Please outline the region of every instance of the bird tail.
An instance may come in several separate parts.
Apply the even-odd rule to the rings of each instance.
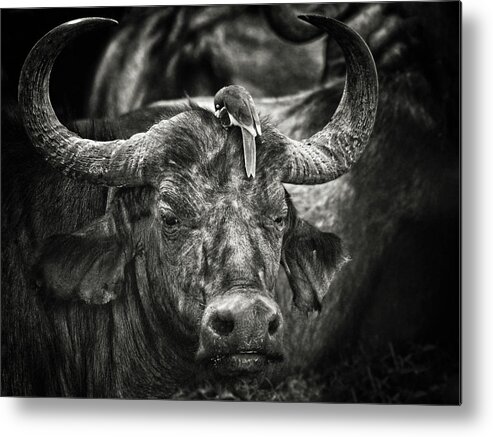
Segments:
[[[244,157],[245,167],[247,177],[255,177],[256,163],[256,148],[255,137],[249,131],[244,128],[241,128],[242,132]]]

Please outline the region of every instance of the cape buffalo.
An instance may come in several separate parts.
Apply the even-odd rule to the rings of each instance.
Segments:
[[[288,281],[280,277],[277,294],[285,315],[285,325],[291,334],[284,339],[298,352],[288,356],[294,365],[311,370],[315,361],[325,368],[342,353],[359,355],[358,343],[378,356],[386,356],[390,343],[406,357],[415,345],[436,347],[438,359],[417,381],[444,379],[457,400],[459,363],[459,194],[459,42],[460,3],[456,2],[386,2],[378,3],[323,5],[285,5],[246,7],[235,15],[229,7],[137,12],[129,17],[110,41],[97,69],[90,108],[95,113],[119,114],[147,102],[178,96],[186,89],[200,103],[212,108],[212,99],[197,99],[195,95],[214,94],[213,84],[234,76],[234,81],[251,89],[258,109],[285,134],[298,139],[305,138],[319,131],[336,108],[344,86],[344,59],[334,41],[324,32],[297,19],[296,8],[334,8],[331,13],[361,34],[367,42],[374,56],[379,76],[379,108],[370,144],[350,172],[330,183],[316,186],[285,185],[300,216],[326,231],[335,232],[343,241],[352,261],[336,274],[320,316],[301,323],[289,310]],[[274,62],[255,64],[256,55]],[[168,107],[170,102],[153,102],[153,107]],[[137,64],[134,75],[128,74],[131,64]],[[166,89],[165,79],[177,85]],[[169,54],[176,62],[166,63]],[[123,93],[121,84],[130,84]]]
[[[236,127],[226,131],[212,113],[191,103],[146,109],[111,120],[74,123],[71,131],[57,120],[49,99],[50,73],[58,53],[79,33],[109,24],[110,20],[91,18],[73,21],[55,28],[38,42],[24,64],[19,84],[19,105],[28,143],[22,131],[7,131],[3,161],[19,164],[3,171],[2,395],[30,395],[144,398],[167,397],[181,382],[211,374],[229,378],[247,375],[271,374],[293,354],[283,339],[291,334],[285,328],[285,315],[273,294],[281,263],[291,285],[294,306],[304,311],[319,310],[335,272],[346,260],[338,236],[320,231],[298,217],[283,184],[322,184],[345,174],[356,163],[368,143],[376,115],[378,83],[372,55],[359,35],[338,21],[313,15],[303,19],[330,34],[339,44],[346,58],[347,78],[341,102],[327,125],[303,140],[293,140],[262,119],[262,141],[257,146],[257,177],[247,179],[243,166],[241,135]],[[106,187],[117,187],[106,207]],[[32,153],[32,145],[42,158]]]

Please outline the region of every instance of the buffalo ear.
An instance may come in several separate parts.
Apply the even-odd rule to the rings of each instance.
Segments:
[[[286,272],[293,294],[294,304],[300,309],[306,311],[320,311],[323,299],[327,293],[334,274],[347,259],[343,254],[341,239],[334,234],[320,231],[303,220],[296,218],[294,227],[286,238],[283,249],[282,264]]]
[[[82,230],[71,234],[57,235],[48,238],[43,242],[38,254],[34,271],[37,284],[48,297],[66,300],[79,300],[91,304],[105,304],[115,299],[120,292],[123,283],[126,260],[125,252],[111,228],[108,215],[97,220]]]

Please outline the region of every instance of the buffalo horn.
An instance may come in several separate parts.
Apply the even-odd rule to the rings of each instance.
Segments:
[[[337,41],[343,52],[346,63],[346,82],[341,100],[331,120],[321,131],[302,141],[297,141],[284,136],[285,154],[280,160],[282,166],[281,175],[282,182],[296,184],[318,184],[330,181],[347,172],[361,155],[369,141],[376,115],[378,94],[378,79],[375,65],[371,52],[362,38],[354,31],[344,24],[336,20],[314,15],[298,17],[326,32]]]
[[[102,18],[85,18],[65,23],[57,27],[41,38],[28,55],[21,72],[18,91],[18,98],[25,128],[34,146],[52,166],[71,178],[83,179],[95,184],[110,186],[138,186],[150,182],[150,149],[163,148],[163,133],[166,129],[165,122],[154,125],[147,133],[139,133],[126,140],[98,141],[84,139],[72,132],[60,123],[52,107],[49,95],[49,86],[52,67],[58,55],[69,42],[82,33],[118,23],[113,20]]]
[[[293,9],[293,5],[287,4],[275,4],[277,5],[267,6],[266,9],[265,15],[270,26],[275,33],[280,37],[290,42],[297,43],[307,43],[324,35],[324,31],[304,23],[298,19],[296,11]]]

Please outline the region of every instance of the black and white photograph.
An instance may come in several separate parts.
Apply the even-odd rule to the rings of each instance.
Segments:
[[[462,400],[461,357],[461,2],[404,2],[184,5],[87,7],[9,8],[1,9],[1,396],[9,397],[304,403],[461,405]]]

